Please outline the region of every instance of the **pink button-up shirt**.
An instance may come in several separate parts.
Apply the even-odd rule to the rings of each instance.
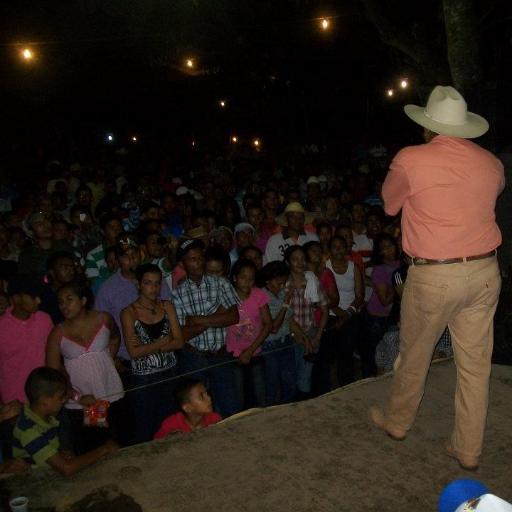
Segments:
[[[483,254],[493,250],[501,244],[501,233],[495,221],[495,208],[496,198],[503,189],[505,183],[503,165],[494,155],[469,140],[450,136],[438,135],[430,143],[403,148],[394,158],[382,189],[386,214],[395,215],[402,209],[402,246],[407,255],[432,259],[445,259]]]
[[[33,314],[26,320],[20,320],[12,315],[12,308],[8,308],[5,314],[0,317],[0,400],[5,403],[16,399],[23,403],[27,400],[24,390],[24,384],[30,372],[37,367],[45,366],[45,355],[47,338],[53,327],[51,319],[46,313],[39,311]]]

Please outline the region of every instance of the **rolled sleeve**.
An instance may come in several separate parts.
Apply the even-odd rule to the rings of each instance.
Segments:
[[[231,284],[225,279],[220,280],[221,287],[220,296],[220,302],[224,308],[228,309],[239,304],[239,300],[237,296],[236,292]]]
[[[181,301],[175,294],[172,294],[171,299],[171,300],[174,305],[176,312],[178,321],[181,326],[185,326],[186,313]]]
[[[401,161],[400,152],[392,162],[390,166],[390,169],[382,187],[382,195],[384,202],[384,206],[385,212],[389,215],[396,215],[401,209],[406,199],[410,193],[410,183],[404,166]]]

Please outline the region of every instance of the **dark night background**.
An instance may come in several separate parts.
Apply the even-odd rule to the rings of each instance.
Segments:
[[[106,131],[116,133],[116,143],[123,144],[136,133],[141,143],[151,141],[178,147],[192,142],[212,147],[225,145],[233,132],[241,138],[260,136],[268,149],[292,143],[321,142],[334,147],[343,140],[357,141],[363,134],[399,144],[410,140],[417,132],[401,111],[403,104],[424,102],[433,84],[453,84],[467,97],[470,109],[486,116],[494,128],[482,143],[498,149],[508,143],[511,108],[512,62],[511,54],[512,2],[496,0],[432,0],[421,2],[401,0],[290,1],[204,0],[96,0],[35,2],[20,0],[0,3],[0,111],[0,141],[4,153],[14,146],[30,151],[42,143],[56,152],[103,143]],[[20,52],[26,45],[33,49],[37,57],[30,63],[21,61]],[[329,17],[332,28],[322,33],[317,17]],[[399,91],[398,80],[405,75],[412,83],[407,91]],[[191,74],[182,65],[187,57],[195,58],[196,68]],[[384,94],[390,86],[398,92],[391,100]],[[228,101],[228,109],[218,108],[221,97]]]

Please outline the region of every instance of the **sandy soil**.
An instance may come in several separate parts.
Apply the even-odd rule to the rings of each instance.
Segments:
[[[254,414],[229,420],[196,434],[175,436],[165,440],[127,449],[67,480],[44,470],[33,471],[30,476],[9,478],[0,483],[0,493],[4,501],[8,496],[25,495],[30,498],[31,511],[101,511],[190,512],[211,510],[234,511],[314,511],[359,512],[436,511],[438,495],[445,485],[456,478],[476,478],[486,483],[493,493],[512,502],[512,367],[494,366],[491,387],[491,399],[485,448],[480,469],[475,473],[463,472],[455,462],[444,454],[443,446],[451,431],[455,374],[453,362],[435,363],[430,373],[427,389],[415,427],[404,442],[397,443],[372,427],[367,419],[368,406],[383,401],[390,384],[389,377],[359,382],[314,400],[258,411]]]

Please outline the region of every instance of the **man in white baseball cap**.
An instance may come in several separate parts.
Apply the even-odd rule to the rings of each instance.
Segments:
[[[425,144],[404,148],[394,157],[382,190],[386,213],[396,216],[402,209],[402,244],[410,265],[401,305],[400,355],[393,379],[390,399],[384,411],[375,408],[370,412],[374,423],[396,440],[404,439],[412,426],[421,400],[435,344],[448,324],[450,330],[457,369],[457,385],[455,395],[455,425],[447,451],[464,469],[473,470],[478,467],[483,441],[487,413],[489,380],[493,342],[493,319],[500,291],[501,279],[496,257],[496,249],[501,243],[501,233],[495,221],[495,203],[505,184],[503,166],[495,156],[467,139],[478,137],[488,130],[488,122],[479,115],[468,112],[466,102],[460,93],[452,87],[436,86],[430,94],[426,107],[407,105],[404,109],[407,116],[424,128]]]

